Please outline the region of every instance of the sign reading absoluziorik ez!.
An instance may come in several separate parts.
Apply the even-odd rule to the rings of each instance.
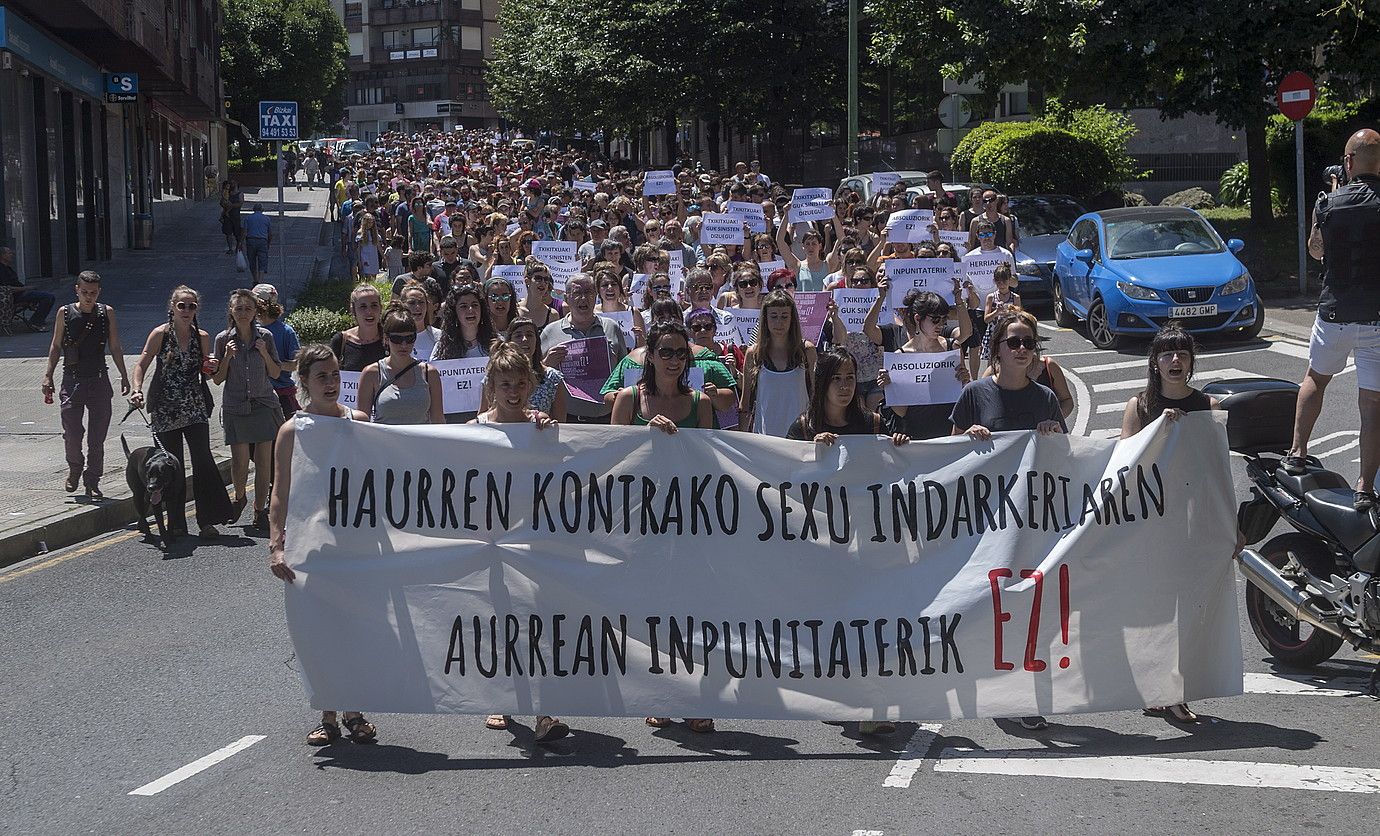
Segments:
[[[261,141],[294,141],[299,139],[298,103],[293,101],[259,101],[259,137]]]

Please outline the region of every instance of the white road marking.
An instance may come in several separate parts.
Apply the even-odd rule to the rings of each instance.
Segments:
[[[1147,367],[1147,358],[1143,358],[1135,360],[1109,363],[1084,367],[1080,367],[1076,370],[1081,373],[1092,373],[1115,370]]]
[[[1266,350],[1276,353],[1295,358],[1305,360],[1309,359],[1308,345],[1298,343],[1280,340],[1276,340],[1271,342]]]
[[[1233,368],[1208,371],[1195,374],[1192,382],[1196,384],[1203,381],[1237,378],[1255,378],[1260,376],[1248,372]],[[1145,388],[1145,380],[1142,376],[1134,379],[1091,384],[1093,392],[1118,391],[1141,389]]]
[[[1359,430],[1344,430],[1328,434],[1320,438],[1311,439],[1309,443],[1309,447],[1322,444],[1326,442],[1337,438],[1346,437],[1359,436]]]
[[[1125,403],[1110,403],[1108,404],[1101,404],[1097,406],[1096,411],[1097,414],[1105,414],[1123,412],[1125,408]]]
[[[130,795],[153,796],[227,759],[235,754],[264,739],[266,735],[247,735],[236,741],[128,793]]]
[[[1136,756],[1079,756],[1067,752],[1041,753],[1036,750],[1008,750],[982,753],[961,749],[946,749],[935,765],[936,772],[1168,783],[1361,793],[1380,793],[1380,770],[1356,768]]]
[[[1339,454],[1355,448],[1359,446],[1359,436],[1357,438],[1341,446],[1324,453],[1312,453],[1315,457],[1319,459]]]
[[[851,836],[884,836],[884,831],[878,830],[853,830]]]
[[[1300,695],[1326,697],[1353,697],[1364,694],[1367,680],[1363,678],[1357,679],[1346,677],[1327,678],[1318,676],[1300,675],[1281,675],[1248,672],[1244,676],[1245,692],[1255,694],[1282,695]]]
[[[1073,388],[1076,408],[1074,423],[1070,430],[1070,435],[1086,435],[1088,423],[1091,416],[1091,394],[1086,384],[1079,375],[1066,369],[1065,376]]]
[[[936,739],[941,724],[923,723],[917,725],[917,729],[907,743],[883,784],[884,787],[909,788],[915,774],[923,764],[927,752]]]

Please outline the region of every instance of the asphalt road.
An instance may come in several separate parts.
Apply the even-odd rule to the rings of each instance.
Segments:
[[[1370,833],[1380,781],[1380,704],[1356,694],[1375,659],[1345,651],[1312,677],[1274,669],[1243,619],[1241,636],[1248,694],[1196,704],[1205,721],[1192,727],[1127,712],[1057,718],[1045,732],[1028,732],[1009,722],[963,721],[927,729],[906,722],[890,739],[861,738],[852,724],[719,720],[719,733],[699,736],[680,726],[653,731],[639,719],[568,718],[573,735],[542,747],[531,742],[529,717],[513,732],[486,731],[479,717],[374,715],[381,743],[311,749],[302,739],[318,718],[305,704],[284,622],[281,585],[266,569],[266,543],[235,530],[219,541],[163,556],[132,532],[117,533],[13,567],[0,577],[0,833],[578,833],[597,832],[883,834],[930,832],[1297,832],[1307,828]],[[1055,331],[1049,349],[1074,376],[1079,408],[1073,427],[1088,435],[1105,436],[1119,424],[1120,406],[1144,376],[1144,358],[1094,351],[1077,333]],[[1209,343],[1200,376],[1247,374],[1299,379],[1305,367],[1304,346],[1262,341],[1246,346]],[[1315,437],[1327,464],[1355,478],[1355,374],[1337,377]],[[160,779],[217,751],[225,758],[183,780]]]

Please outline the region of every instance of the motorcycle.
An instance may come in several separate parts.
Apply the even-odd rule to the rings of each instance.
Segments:
[[[1258,549],[1244,548],[1236,557],[1239,570],[1248,582],[1245,598],[1248,619],[1257,638],[1276,660],[1291,667],[1309,668],[1328,660],[1345,644],[1374,653],[1380,646],[1380,520],[1374,508],[1364,513],[1353,510],[1353,492],[1346,479],[1309,456],[1305,474],[1290,474],[1283,468],[1281,455],[1290,447],[1297,385],[1274,379],[1216,381],[1203,388],[1227,410],[1230,449],[1244,456],[1253,497],[1238,508],[1238,525],[1248,546],[1262,541],[1281,517],[1295,530],[1272,538]],[[1377,664],[1367,688],[1373,696],[1380,690],[1380,668]]]

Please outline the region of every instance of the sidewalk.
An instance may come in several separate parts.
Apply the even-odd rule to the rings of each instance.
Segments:
[[[1317,294],[1265,300],[1266,316],[1264,331],[1288,337],[1307,344],[1310,340],[1312,326],[1315,319],[1317,308]]]
[[[83,493],[67,494],[61,485],[67,472],[58,406],[45,405],[39,388],[52,333],[31,333],[20,325],[13,336],[0,336],[0,457],[8,477],[0,485],[0,567],[128,525],[135,517],[124,475],[126,460],[119,437],[123,431],[132,448],[150,444],[150,435],[136,414],[120,425],[126,407],[118,392],[118,374],[111,363],[111,381],[116,390],[113,421],[105,448],[105,475],[100,483],[107,499],[88,503]],[[111,261],[96,266],[103,279],[101,301],[115,307],[127,366],[131,370],[151,329],[167,320],[166,301],[173,287],[185,283],[201,292],[200,325],[212,335],[225,327],[227,298],[232,289],[251,286],[250,274],[237,272],[220,233],[218,203],[204,200],[156,226],[152,251],[117,251]],[[285,190],[284,223],[277,219],[276,188],[246,189],[246,210],[258,201],[273,220],[275,243],[265,280],[275,285],[287,307],[313,274],[326,271],[332,255],[323,222],[328,193],[325,188],[295,190],[291,185]],[[211,419],[212,447],[228,479],[228,448],[223,443],[218,411]],[[31,283],[56,294],[59,305],[73,301],[72,279]],[[210,386],[219,403],[219,386]],[[60,363],[54,381],[60,381]]]

